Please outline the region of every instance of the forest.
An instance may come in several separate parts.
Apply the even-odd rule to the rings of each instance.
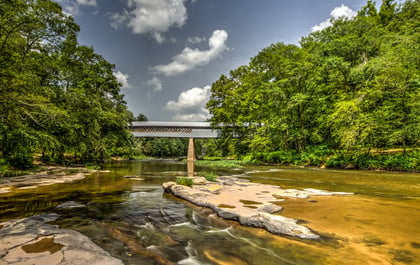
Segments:
[[[224,124],[222,139],[196,141],[198,156],[227,157],[258,163],[294,164],[346,168],[420,171],[420,82],[419,77],[420,55],[420,0],[409,0],[399,4],[392,0],[384,0],[378,9],[373,1],[369,0],[353,19],[343,18],[332,20],[331,26],[303,37],[298,45],[275,43],[259,52],[248,64],[239,67],[222,76],[212,84],[210,99],[207,104],[213,125]],[[113,73],[115,67],[90,47],[79,45],[77,38],[79,27],[70,16],[64,14],[60,5],[50,0],[16,0],[0,2],[0,172],[9,169],[27,169],[34,166],[34,160],[58,164],[77,164],[100,163],[112,157],[185,157],[187,142],[181,139],[134,139],[127,128],[132,120],[148,120],[142,113],[136,119],[128,109],[119,84]]]
[[[128,128],[133,115],[128,110],[120,90],[121,86],[113,75],[113,65],[94,52],[93,48],[80,45],[77,40],[78,26],[71,17],[64,14],[60,5],[50,0],[15,0],[13,1],[0,1],[0,159],[1,168],[14,168],[25,169],[33,167],[34,158],[46,162],[64,164],[71,161],[75,163],[102,162],[106,157],[129,155],[132,150],[133,140]]]
[[[218,142],[224,156],[239,157],[249,161],[288,164],[321,165],[333,167],[380,169],[420,170],[420,154],[418,149],[420,142],[420,82],[419,78],[420,52],[420,4],[418,0],[407,1],[398,6],[393,0],[384,0],[378,11],[374,2],[369,0],[353,19],[341,18],[333,20],[331,26],[301,38],[300,45],[276,43],[264,49],[251,59],[249,63],[231,71],[228,76],[223,75],[211,86],[211,97],[207,105],[212,116],[211,120],[215,126],[221,123],[231,126],[224,129],[225,138]]]

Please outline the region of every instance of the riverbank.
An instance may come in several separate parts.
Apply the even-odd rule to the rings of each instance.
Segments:
[[[279,151],[275,152],[250,154],[243,157],[244,162],[259,164],[282,165],[314,166],[321,168],[346,169],[371,170],[402,171],[400,172],[420,172],[420,151],[416,150],[412,150],[405,152],[400,151],[390,152],[377,152],[332,150],[325,148],[320,148],[299,153],[292,151]]]

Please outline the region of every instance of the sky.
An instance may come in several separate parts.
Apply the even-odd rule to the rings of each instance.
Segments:
[[[81,28],[78,37],[79,43],[92,47],[109,62],[115,65],[114,74],[123,86],[121,91],[129,109],[136,116],[141,113],[154,121],[204,121],[210,117],[205,105],[210,95],[210,87],[222,74],[228,75],[230,71],[246,64],[264,48],[273,43],[279,42],[298,45],[301,38],[314,31],[327,27],[331,17],[353,17],[360,8],[366,4],[367,0],[138,0],[56,0],[68,15],[72,15]]]

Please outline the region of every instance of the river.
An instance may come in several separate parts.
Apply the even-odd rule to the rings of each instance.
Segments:
[[[58,212],[61,217],[55,222],[62,228],[74,229],[90,237],[93,241],[126,264],[160,264],[158,256],[177,264],[250,264],[260,265],[283,264],[420,264],[420,174],[366,171],[325,170],[269,166],[251,166],[239,171],[213,170],[198,167],[195,172],[212,171],[221,174],[234,174],[254,182],[277,185],[283,188],[313,188],[356,193],[348,196],[314,197],[306,199],[287,199],[280,205],[284,208],[280,214],[297,219],[322,236],[321,240],[301,240],[284,236],[273,235],[261,229],[242,227],[235,222],[220,219],[210,210],[197,207],[164,193],[161,184],[187,172],[185,163],[172,161],[125,161],[106,164],[104,169],[110,172],[97,172],[77,182],[28,189],[16,190],[10,193],[0,194],[0,221],[24,217],[47,212]],[[56,206],[69,201],[74,201],[87,206],[77,210],[56,210]],[[136,178],[127,178],[123,176],[136,176]]]

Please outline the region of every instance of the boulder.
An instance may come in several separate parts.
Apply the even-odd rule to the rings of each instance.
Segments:
[[[43,214],[22,219],[12,220],[0,223],[0,264],[4,265],[15,264],[48,265],[92,264],[97,265],[123,265],[122,261],[113,257],[108,253],[94,243],[87,237],[80,233],[69,229],[60,229],[58,226],[45,223],[57,220],[58,214]]]

